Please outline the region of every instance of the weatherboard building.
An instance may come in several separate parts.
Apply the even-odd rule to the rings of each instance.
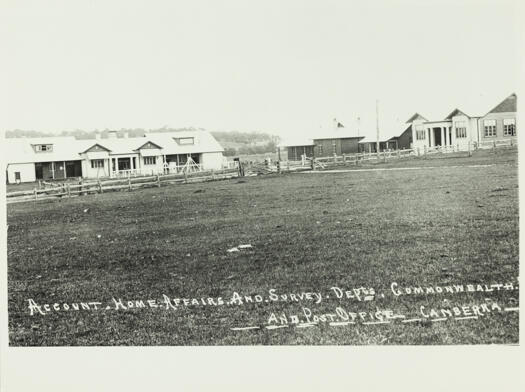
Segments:
[[[106,139],[79,140],[73,137],[14,138],[5,140],[6,171],[7,183],[30,182],[41,180],[53,180],[75,177],[92,178],[113,177],[130,174],[159,174],[175,171],[189,164],[201,170],[221,169],[224,165],[223,148],[209,132],[202,130],[182,131],[166,133],[151,133],[141,137],[130,138],[126,137],[118,138],[116,131],[111,131]]]
[[[517,98],[516,94],[511,94],[483,116],[472,116],[457,108],[443,119],[430,121],[417,112],[407,120],[407,126],[401,134],[379,140],[379,151],[410,149],[421,149],[442,146],[453,146],[461,150],[465,150],[495,143],[517,144],[516,127]],[[378,142],[376,137],[371,136],[359,137],[342,132],[337,129],[316,138],[290,141],[282,146],[287,148],[289,160],[300,160],[302,155],[320,157],[356,153],[376,153]]]
[[[457,108],[442,120],[430,121],[416,112],[407,122],[412,130],[413,148],[423,148],[442,146],[457,146],[461,149],[466,149],[470,146],[474,148],[480,145],[503,141],[516,143],[516,124],[517,98],[516,94],[511,94],[496,106],[483,116],[472,116]]]

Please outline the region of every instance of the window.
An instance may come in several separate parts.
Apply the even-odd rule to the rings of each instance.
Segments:
[[[53,150],[53,145],[51,144],[40,144],[34,146],[36,152],[52,152]]]
[[[503,120],[504,136],[515,136],[516,134],[515,123],[515,119],[505,119]]]
[[[415,126],[416,134],[416,140],[425,140],[426,138],[426,133],[424,129],[423,125],[420,124]]]
[[[21,176],[20,172],[16,172],[14,173],[15,175],[15,179],[16,181],[20,181],[21,180]]]
[[[496,120],[485,120],[484,123],[484,136],[487,137],[495,137],[496,135]]]
[[[103,168],[104,166],[104,160],[102,159],[93,159],[95,160],[91,160],[91,167],[94,168]]]
[[[318,145],[319,156],[320,155],[324,154],[323,153],[323,147],[322,145]]]
[[[156,157],[154,156],[150,156],[152,157],[144,157],[144,164],[147,165],[156,165]]]
[[[194,143],[194,137],[185,137],[183,138],[178,138],[177,141],[179,145],[193,145]]]
[[[456,138],[467,138],[466,123],[465,121],[458,121],[454,123],[454,124],[456,131]]]

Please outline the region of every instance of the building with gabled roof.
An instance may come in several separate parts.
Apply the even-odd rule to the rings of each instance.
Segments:
[[[479,143],[482,144],[493,143],[504,140],[510,140],[517,143],[516,136],[517,96],[513,93],[507,97],[487,113],[479,119]]]
[[[412,127],[413,142],[412,147],[418,149],[440,146],[456,146],[460,149],[466,149],[470,146],[474,148],[488,142],[493,143],[503,140],[515,143],[516,125],[517,98],[516,94],[511,94],[486,114],[484,116],[468,114],[457,107],[442,120],[429,121],[416,113],[407,121]]]
[[[331,131],[319,132],[310,138],[298,138],[282,143],[281,146],[287,148],[287,152],[288,160],[296,161],[301,160],[303,156],[308,158],[315,157],[317,158],[338,155],[357,153],[359,150],[359,142],[365,136],[355,136],[341,127]]]
[[[209,132],[202,130],[178,131],[166,133],[148,133],[144,137],[128,138],[117,138],[115,134],[112,138],[80,140],[72,137],[13,138],[5,140],[6,146],[7,179],[8,183],[31,182],[38,180],[64,179],[72,177],[95,178],[118,176],[124,174],[158,174],[176,171],[181,167],[189,163],[203,170],[222,168],[224,163],[223,148]]]

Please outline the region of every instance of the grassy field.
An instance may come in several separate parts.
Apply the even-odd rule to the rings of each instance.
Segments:
[[[337,173],[272,175],[98,195],[46,202],[8,205],[8,261],[9,325],[10,345],[183,345],[272,344],[463,344],[518,343],[518,199],[517,152],[513,150],[495,153],[479,152],[472,157],[402,161],[373,166],[378,168],[423,167],[419,170],[370,171]],[[406,288],[432,287],[435,293],[408,295]],[[464,285],[465,292],[436,292],[452,285]],[[82,302],[90,309],[73,310],[73,306]],[[242,243],[251,247],[228,252]],[[31,314],[29,299],[34,301]],[[120,300],[126,309],[115,303]]]

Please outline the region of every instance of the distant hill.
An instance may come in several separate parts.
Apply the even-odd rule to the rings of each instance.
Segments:
[[[262,132],[220,131],[222,132],[211,132],[225,150],[224,154],[227,156],[271,153],[275,152],[279,141],[277,136]],[[125,132],[130,137],[141,137],[148,133],[155,133],[184,131],[201,129],[203,128],[172,128],[165,127],[161,128],[148,130],[142,129],[123,129],[117,130],[118,136],[122,137]],[[110,129],[87,131],[82,130],[64,131],[58,134],[58,136],[74,136],[78,139],[95,139],[97,134],[102,138],[106,138]],[[6,138],[33,137],[57,136],[57,134],[53,133],[28,130],[16,130],[6,131]]]

